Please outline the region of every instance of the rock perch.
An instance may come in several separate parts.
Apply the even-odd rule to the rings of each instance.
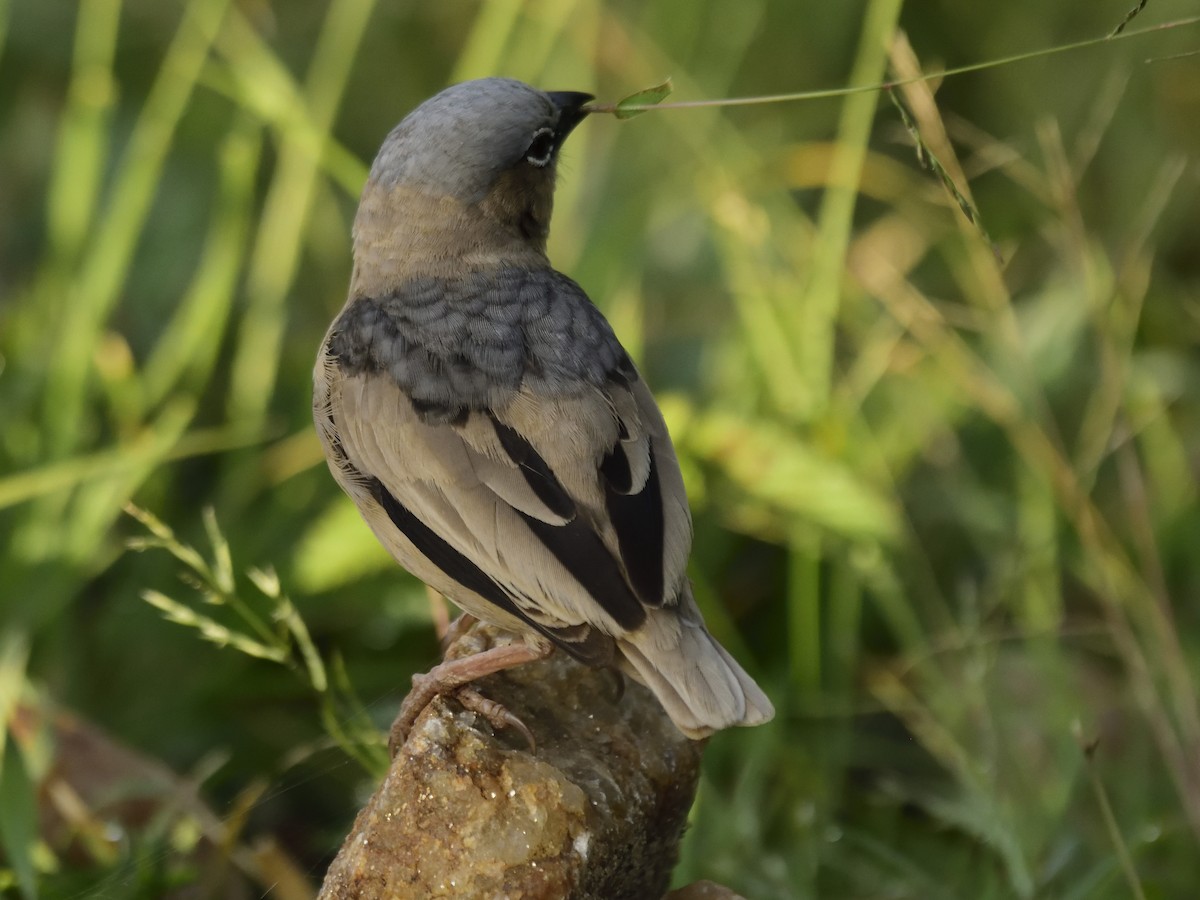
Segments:
[[[509,900],[623,900],[656,900],[665,894],[698,780],[703,743],[684,738],[646,688],[627,680],[623,688],[613,672],[586,668],[560,652],[550,658],[482,679],[474,685],[488,698],[502,704],[528,726],[539,744],[533,754],[514,728],[495,732],[484,719],[463,709],[453,698],[437,698],[419,718],[381,785],[361,813],[327,875],[319,897],[325,900],[396,898],[505,898]],[[449,657],[485,648],[496,632],[478,625],[452,646]]]

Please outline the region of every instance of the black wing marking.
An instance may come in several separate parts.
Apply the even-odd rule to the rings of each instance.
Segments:
[[[505,452],[518,467],[530,488],[552,513],[562,518],[570,520],[576,517],[576,505],[542,457],[517,431],[497,420],[494,414],[489,414],[496,433]]]
[[[649,457],[650,469],[645,483],[638,493],[630,493],[632,482],[629,463],[622,446],[618,443],[605,458],[600,469],[604,481],[606,509],[617,536],[619,550],[631,584],[642,602],[650,606],[661,607],[668,598],[664,596],[664,510],[658,473],[652,442]]]
[[[596,666],[609,665],[615,652],[612,639],[585,625],[570,626],[559,629],[545,626],[531,619],[502,589],[499,585],[469,559],[438,535],[392,495],[378,478],[371,477],[368,482],[373,495],[393,523],[424,556],[450,578],[527,624],[585,664]]]
[[[423,422],[434,425],[439,424],[446,424],[456,427],[465,426],[470,416],[470,410],[464,406],[415,398],[410,396],[409,401],[414,411]]]
[[[626,631],[634,630],[645,622],[646,611],[623,577],[620,567],[600,538],[587,524],[577,518],[562,525],[552,525],[515,509],[534,534],[609,615]]]
[[[555,513],[568,521],[561,525],[548,523],[517,510],[532,532],[594,599],[623,629],[632,630],[645,621],[645,611],[623,576],[621,567],[593,529],[576,516],[576,505],[540,454],[515,430],[498,421],[493,414],[492,419],[498,437],[505,451],[522,472],[531,489]]]
[[[629,494],[632,489],[632,474],[627,456],[622,445],[618,442],[608,453],[602,461],[600,467],[600,472],[608,489],[620,494]],[[621,429],[626,431],[622,422]]]
[[[673,598],[665,596],[665,517],[662,493],[652,439],[648,439],[649,469],[647,478],[640,491],[632,493],[632,470],[622,442],[629,440],[629,431],[624,421],[618,418],[619,441],[601,461],[600,472],[605,491],[606,510],[617,536],[620,553],[631,583],[641,601],[649,606],[660,607]],[[627,390],[641,378],[627,353],[622,353],[615,366],[608,374],[610,389]]]

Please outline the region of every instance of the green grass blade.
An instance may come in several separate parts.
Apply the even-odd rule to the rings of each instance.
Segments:
[[[512,36],[524,5],[523,0],[485,0],[475,18],[464,46],[458,55],[450,81],[455,82],[493,75],[500,71],[505,47]]]
[[[30,776],[22,752],[13,746],[0,759],[0,844],[4,851],[4,856],[15,873],[22,895],[28,900],[35,900],[39,895],[36,870],[33,855],[38,836],[37,789]]]
[[[74,263],[93,222],[102,180],[110,149],[110,127],[117,96],[117,86],[112,72],[122,5],[121,0],[85,0],[79,5],[72,65],[72,77],[65,109],[60,123],[55,165],[47,191],[47,227],[53,265],[64,266]]]
[[[141,384],[144,407],[152,408],[162,402],[172,391],[182,388],[196,395],[202,390],[213,369],[233,304],[250,225],[256,175],[261,154],[260,126],[245,119],[237,123],[223,141],[219,155],[220,185],[215,210],[203,255],[187,293],[159,339],[143,370]]]
[[[26,687],[26,673],[29,657],[29,644],[25,635],[15,630],[0,635],[0,847],[3,857],[14,872],[22,894],[27,898],[36,898],[38,894],[33,852],[38,833],[37,788],[30,778],[22,750],[7,739],[10,725],[17,712],[17,706]]]
[[[263,424],[276,381],[287,314],[283,305],[296,274],[303,238],[319,172],[312,150],[304,148],[305,134],[300,132],[284,143],[265,204],[251,260],[247,286],[249,303],[240,329],[232,369],[228,414],[232,420]],[[330,132],[375,0],[334,0],[326,16],[305,85],[304,97],[318,135],[323,141]],[[240,57],[229,59],[234,68],[240,64]]]
[[[801,699],[810,702],[819,695],[822,677],[822,668],[821,547],[820,537],[805,529],[798,529],[789,544],[790,556],[787,596],[788,609],[787,626],[788,636],[789,670],[793,687]]]
[[[135,468],[144,451],[144,436],[139,436],[112,448],[0,477],[0,511],[36,499],[67,492],[93,479],[106,478]],[[210,429],[198,429],[182,437],[163,458],[163,463],[243,448],[258,442],[257,436],[244,428],[221,427]]]
[[[799,301],[803,323],[797,335],[801,345],[798,354],[804,373],[802,382],[796,385],[802,411],[809,417],[819,414],[827,405],[831,389],[835,324],[838,314],[847,248],[852,230],[860,176],[879,98],[876,93],[863,93],[846,98],[838,128],[838,137],[818,218],[809,276]],[[887,48],[897,23],[903,0],[872,0],[866,11],[858,50],[849,80],[852,85],[880,82],[887,65]]]
[[[93,231],[96,238],[87,250],[79,274],[70,286],[59,334],[62,338],[52,364],[45,400],[46,419],[52,455],[61,456],[77,446],[86,421],[85,406],[94,347],[124,283],[152,201],[160,184],[161,172],[177,126],[190,97],[229,0],[198,0],[188,5],[157,78],[136,123],[118,168],[108,205]]]
[[[10,0],[0,0],[0,61],[2,61],[9,31],[9,21],[11,13],[11,5]]]

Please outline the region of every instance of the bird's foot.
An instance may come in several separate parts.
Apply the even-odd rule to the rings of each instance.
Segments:
[[[468,688],[464,699],[464,686],[480,678],[513,667],[545,658],[552,651],[552,647],[536,648],[524,643],[516,643],[488,649],[468,656],[445,661],[426,673],[413,676],[413,688],[403,702],[389,733],[388,744],[390,755],[394,757],[404,744],[413,725],[421,713],[436,696],[455,692],[464,706],[478,712],[499,728],[510,725],[521,731],[532,748],[535,743],[527,727],[499,704],[482,697],[478,692]]]
[[[466,708],[485,718],[496,730],[511,727],[518,731],[526,741],[530,754],[536,754],[537,748],[533,734],[523,721],[498,702],[488,699],[470,686],[462,686],[455,694],[457,700]]]

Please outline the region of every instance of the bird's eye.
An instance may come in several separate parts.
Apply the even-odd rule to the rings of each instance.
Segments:
[[[553,129],[543,127],[539,129],[534,135],[525,155],[525,160],[530,164],[537,167],[544,167],[549,163],[555,148],[555,139]]]

